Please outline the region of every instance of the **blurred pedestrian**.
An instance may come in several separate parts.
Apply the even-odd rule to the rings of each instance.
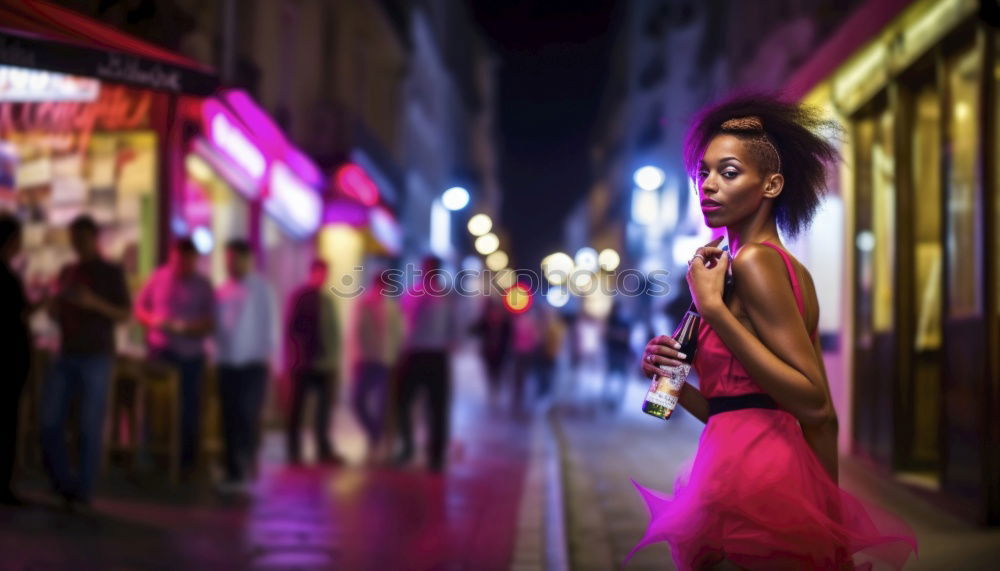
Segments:
[[[536,309],[530,305],[525,311],[515,315],[514,320],[513,346],[514,350],[514,379],[512,409],[516,412],[523,412],[525,387],[531,374],[535,371],[541,340],[540,324],[536,316]]]
[[[426,256],[422,262],[420,279],[414,288],[407,293],[402,304],[407,326],[399,383],[399,397],[398,410],[401,447],[396,459],[397,464],[409,463],[413,454],[413,441],[411,409],[420,392],[426,392],[428,414],[424,416],[429,424],[429,439],[427,443],[428,462],[432,471],[439,472],[444,469],[449,435],[450,371],[450,353],[455,343],[456,333],[452,302],[441,274],[441,260],[434,256]]]
[[[21,503],[13,491],[12,484],[13,469],[16,462],[16,449],[18,437],[20,399],[31,366],[32,345],[28,321],[29,312],[33,309],[26,295],[21,278],[12,267],[13,261],[19,254],[22,242],[20,221],[11,214],[1,213],[0,218],[0,339],[5,340],[0,345],[0,360],[5,370],[4,379],[0,384],[0,424],[0,504],[17,505]]]
[[[487,382],[492,403],[497,401],[502,383],[503,366],[506,364],[512,337],[512,323],[509,312],[505,309],[501,301],[494,297],[487,297],[485,303],[482,316],[472,329],[480,338],[480,352],[487,374]]]
[[[626,318],[621,302],[616,300],[608,317],[605,326],[604,337],[607,362],[607,372],[605,378],[603,399],[606,407],[610,410],[616,410],[620,405],[628,386],[630,355],[631,322]]]
[[[69,504],[89,505],[101,457],[106,406],[115,350],[114,329],[116,324],[130,317],[130,301],[124,273],[120,266],[104,259],[98,246],[99,230],[94,220],[85,214],[74,219],[69,228],[71,243],[78,260],[63,268],[58,276],[56,297],[48,309],[59,327],[61,342],[59,351],[47,374],[41,399],[41,433],[43,460],[54,488]],[[72,402],[79,399],[79,469],[75,472],[71,469],[66,444],[65,426]]]
[[[335,451],[329,434],[331,410],[338,392],[341,351],[341,336],[336,306],[325,288],[329,269],[324,261],[317,259],[312,262],[308,282],[294,292],[290,299],[286,335],[289,378],[292,386],[291,410],[287,430],[287,451],[289,461],[294,464],[301,463],[301,426],[305,402],[310,393],[315,393],[314,433],[319,461],[324,463],[343,464],[343,459]]]
[[[181,388],[180,418],[181,428],[181,467],[189,476],[196,460],[200,439],[202,382],[205,364],[205,340],[212,334],[215,324],[215,302],[214,291],[210,281],[197,270],[199,255],[191,238],[180,238],[174,244],[167,264],[156,270],[139,293],[135,309],[137,319],[147,330],[147,341],[150,358],[162,361],[176,368],[180,374]]]
[[[387,280],[384,272],[379,272],[375,277],[371,287],[358,302],[354,320],[354,329],[358,345],[357,356],[353,367],[354,375],[353,408],[367,437],[369,458],[373,455],[381,438],[385,420],[390,375],[397,362],[402,341],[403,327],[401,310],[396,298],[387,294]]]
[[[269,370],[269,360],[278,344],[278,311],[272,286],[254,269],[253,253],[245,240],[232,240],[227,244],[226,255],[228,278],[217,290],[216,349],[218,386],[222,417],[222,431],[225,445],[224,458],[225,477],[221,487],[225,491],[241,489],[249,476],[255,472],[261,417]]]
[[[545,305],[541,311],[541,323],[542,339],[538,354],[537,367],[538,382],[537,387],[537,397],[542,400],[546,399],[552,394],[557,360],[563,346],[566,333],[566,327],[561,316],[550,305]]]

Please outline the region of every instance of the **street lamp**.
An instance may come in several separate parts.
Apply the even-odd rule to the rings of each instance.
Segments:
[[[611,272],[618,268],[620,261],[620,255],[613,249],[608,248],[601,251],[598,257],[601,268],[606,271]]]
[[[482,255],[487,256],[498,250],[499,246],[499,239],[494,233],[487,233],[477,238],[475,242],[475,247],[478,253]]]
[[[468,205],[470,198],[469,192],[463,187],[456,186],[448,189],[442,194],[442,203],[448,210],[453,211],[461,210]]]
[[[565,284],[574,268],[574,261],[569,255],[563,252],[556,252],[545,257],[541,263],[543,274],[551,285],[560,285]]]
[[[599,257],[597,251],[590,247],[583,247],[578,250],[574,259],[576,267],[591,272],[597,272],[599,265]]]
[[[497,250],[487,256],[485,261],[487,268],[495,272],[499,271],[506,267],[509,261],[507,254],[501,250]]]
[[[482,212],[471,217],[467,225],[468,231],[474,236],[481,236],[491,231],[493,224],[492,219],[487,215]]]
[[[636,186],[644,190],[651,191],[658,189],[665,182],[665,174],[663,170],[654,166],[647,165],[636,170],[633,175],[633,180]]]

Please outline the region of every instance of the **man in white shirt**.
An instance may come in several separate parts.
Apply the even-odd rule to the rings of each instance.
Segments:
[[[428,407],[429,439],[427,445],[429,466],[433,472],[439,472],[444,468],[449,432],[450,372],[450,353],[457,339],[457,330],[451,296],[442,280],[441,259],[429,255],[423,260],[421,282],[403,298],[403,309],[406,320],[406,334],[400,375],[399,406],[399,425],[401,449],[396,459],[397,464],[407,463],[412,458],[413,444],[411,409],[414,401],[422,390],[427,393]]]
[[[224,456],[225,478],[223,487],[234,488],[241,486],[255,467],[260,430],[260,420],[269,370],[268,363],[278,343],[278,314],[274,291],[265,279],[253,270],[253,257],[249,244],[242,240],[232,240],[227,245],[227,268],[230,278],[218,288],[216,296],[216,355],[225,452]]]

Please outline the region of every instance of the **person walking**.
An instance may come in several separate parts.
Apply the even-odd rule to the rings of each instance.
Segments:
[[[499,399],[501,389],[504,369],[512,340],[513,328],[510,314],[504,307],[501,301],[493,297],[486,297],[482,315],[472,328],[473,332],[479,336],[480,342],[480,352],[486,371],[487,383],[491,402],[496,403]]]
[[[61,339],[58,353],[46,377],[42,393],[40,414],[43,461],[54,490],[70,505],[88,505],[91,501],[101,457],[106,407],[115,351],[114,326],[130,317],[130,301],[124,273],[121,267],[104,259],[98,245],[99,229],[92,217],[81,215],[74,219],[69,228],[71,243],[78,260],[63,268],[57,279],[57,293],[48,310],[57,324]],[[67,449],[65,429],[71,405],[76,400],[80,401],[78,470],[72,470]]]
[[[199,255],[191,238],[180,238],[174,244],[167,264],[155,271],[142,289],[136,301],[135,312],[138,321],[147,328],[147,342],[150,358],[164,362],[176,368],[180,374],[181,386],[180,422],[181,426],[181,466],[187,476],[192,475],[200,443],[202,384],[205,365],[205,341],[213,333],[215,325],[215,293],[210,281],[197,270]]]
[[[426,256],[422,262],[421,268],[422,274],[416,286],[408,292],[403,301],[403,309],[407,326],[399,383],[398,422],[401,444],[395,463],[401,465],[412,461],[413,447],[412,406],[421,393],[426,393],[428,413],[426,417],[429,427],[427,453],[430,470],[438,473],[444,469],[449,435],[450,375],[450,353],[455,343],[456,335],[452,303],[442,279],[441,260],[434,256]]]
[[[315,413],[313,430],[316,442],[318,460],[323,463],[342,464],[344,460],[334,449],[329,432],[332,408],[339,388],[339,376],[341,353],[341,338],[336,306],[325,289],[329,269],[324,261],[317,259],[312,262],[308,281],[291,295],[286,332],[288,369],[292,395],[286,442],[289,462],[296,465],[301,462],[301,426],[306,399],[311,394],[315,395]]]
[[[539,320],[536,315],[538,308],[533,305],[514,317],[514,334],[513,338],[514,360],[514,379],[512,409],[514,413],[519,414],[524,412],[524,393],[529,377],[537,371],[538,357],[542,339]]]
[[[243,240],[231,240],[226,247],[226,263],[229,277],[218,289],[216,295],[216,326],[215,335],[218,387],[221,410],[222,431],[224,439],[224,465],[225,475],[221,487],[225,491],[243,489],[249,476],[256,472],[256,455],[260,438],[261,413],[266,392],[270,360],[278,344],[278,312],[273,288],[254,268],[254,258],[249,244]]]
[[[387,282],[384,272],[380,272],[373,280],[372,287],[358,302],[354,320],[355,337],[357,341],[357,354],[353,368],[354,374],[353,409],[366,435],[370,458],[378,446],[385,422],[385,414],[388,403],[388,390],[390,375],[397,362],[402,341],[403,327],[401,310],[396,299],[387,294]]]

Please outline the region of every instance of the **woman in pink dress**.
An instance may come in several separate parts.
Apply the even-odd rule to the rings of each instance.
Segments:
[[[695,304],[702,318],[694,364],[701,386],[684,385],[679,403],[706,424],[691,468],[678,478],[672,496],[637,486],[649,508],[652,522],[635,550],[655,541],[667,541],[680,569],[855,569],[853,555],[863,552],[898,569],[917,548],[913,533],[903,521],[863,504],[837,486],[837,423],[817,335],[819,309],[814,285],[807,269],[785,252],[778,231],[791,238],[808,225],[825,190],[825,166],[837,158],[836,150],[814,131],[826,125],[811,110],[764,95],[742,95],[705,110],[696,118],[686,141],[685,163],[696,181],[705,221],[711,228],[725,228],[729,251],[718,248],[721,238],[696,251],[686,278]],[[678,364],[677,344],[668,336],[659,336],[648,343],[642,365],[647,377],[656,373],[658,366]],[[725,278],[731,267],[733,294],[723,297]]]

